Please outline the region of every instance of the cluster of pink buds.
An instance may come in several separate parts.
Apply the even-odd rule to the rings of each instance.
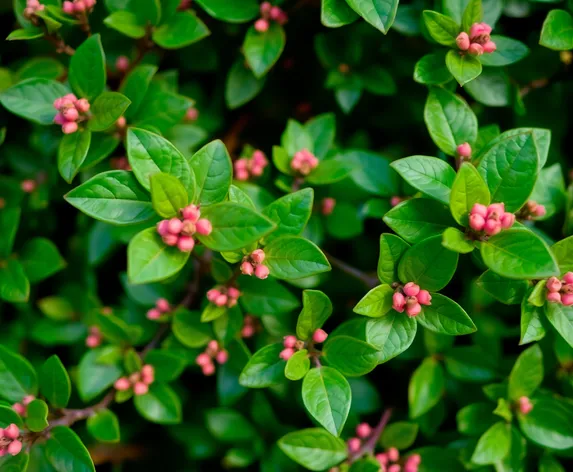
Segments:
[[[406,314],[410,317],[415,317],[420,313],[422,309],[421,305],[431,305],[431,300],[432,298],[430,294],[427,290],[421,290],[419,286],[412,282],[408,282],[400,289],[393,294],[393,309],[400,313],[406,311]]]
[[[0,458],[8,454],[14,456],[20,453],[23,447],[21,434],[19,429],[16,424],[11,424],[5,429],[0,428]]]
[[[261,18],[256,21],[254,26],[256,31],[263,33],[268,30],[270,25],[270,21],[274,21],[283,26],[288,20],[288,16],[280,7],[276,6],[272,6],[270,2],[266,1],[260,4],[260,10]]]
[[[130,62],[129,58],[126,56],[122,55],[117,58],[115,63],[115,67],[118,72],[123,73],[127,72],[129,70]]]
[[[110,166],[112,169],[119,170],[124,170],[131,171],[132,169],[127,158],[128,157],[122,156],[120,157],[115,157],[110,159]]]
[[[222,348],[216,340],[213,340],[209,342],[205,351],[197,356],[195,363],[200,366],[204,375],[209,376],[215,374],[215,365],[213,362],[213,358],[219,365],[225,364],[228,360],[228,351]]]
[[[375,458],[380,464],[383,472],[417,472],[421,462],[421,456],[418,454],[409,455],[405,460],[400,461],[399,451],[393,447],[382,453],[376,454]]]
[[[456,37],[456,43],[461,51],[466,51],[470,54],[479,56],[485,53],[493,53],[496,49],[496,45],[490,38],[490,34],[492,30],[491,26],[485,23],[474,23],[470,29],[470,33],[462,32]]]
[[[531,401],[528,397],[524,396],[521,396],[518,400],[518,407],[520,412],[525,415],[529,413],[533,409],[533,405]]]
[[[329,197],[322,199],[321,206],[321,213],[325,216],[332,214],[336,205],[336,200],[333,198]]]
[[[147,311],[147,318],[150,320],[158,320],[164,315],[168,314],[172,309],[168,301],[164,298],[161,298],[156,301],[155,307]]]
[[[540,217],[545,216],[547,212],[545,206],[541,204],[538,204],[536,201],[530,200],[518,211],[518,218],[521,219],[531,220],[536,217]]]
[[[72,134],[78,130],[78,122],[86,119],[86,117],[81,115],[88,113],[90,109],[90,104],[86,98],[78,99],[74,94],[70,93],[55,100],[53,104],[54,108],[59,111],[54,118],[54,123],[62,126],[62,130],[64,134]]]
[[[265,154],[259,150],[255,150],[251,158],[242,157],[234,162],[234,170],[235,178],[240,181],[246,181],[252,177],[260,177],[263,173],[268,164],[268,161]]]
[[[286,361],[292,357],[296,351],[300,350],[305,348],[305,342],[296,338],[294,335],[289,335],[283,338],[283,343],[284,349],[280,352],[279,357]],[[313,332],[312,338],[312,342],[318,344],[323,343],[327,339],[328,335],[323,329],[318,329]]]
[[[487,206],[477,203],[472,208],[470,212],[469,221],[470,228],[479,232],[483,231],[486,235],[491,236],[497,234],[503,229],[508,229],[512,227],[516,218],[514,214],[509,212],[505,212],[504,203],[497,203]]]
[[[231,308],[236,305],[241,293],[237,288],[231,287],[219,286],[208,291],[206,295],[209,301],[217,306],[221,307],[225,307]]]
[[[257,278],[262,279],[266,279],[270,272],[268,267],[262,264],[265,258],[265,254],[263,249],[255,249],[251,254],[244,257],[240,269],[242,274],[250,276],[254,274]]]
[[[45,5],[41,4],[38,0],[27,0],[26,3],[26,8],[24,9],[23,16],[27,19],[32,21],[37,12],[42,11],[45,9]]]
[[[241,338],[250,338],[254,336],[259,328],[259,324],[257,319],[251,315],[245,315],[243,322],[243,326],[241,330]]]
[[[21,189],[26,193],[30,194],[31,193],[37,188],[37,183],[35,180],[31,179],[25,179],[27,180],[23,180],[20,184]]]
[[[102,344],[103,338],[102,334],[98,326],[91,326],[89,329],[89,333],[86,339],[85,343],[87,347],[91,348],[95,348]]]
[[[199,116],[199,111],[195,108],[193,107],[189,107],[185,115],[184,120],[188,122],[196,122]]]
[[[115,382],[114,387],[119,391],[126,391],[133,388],[133,393],[138,396],[147,394],[149,390],[149,386],[155,381],[155,374],[153,366],[148,364],[143,366],[140,372],[133,373],[128,377],[122,377]]]
[[[463,158],[467,158],[471,157],[472,151],[470,144],[466,142],[463,143],[456,147],[457,155]]]
[[[549,302],[560,303],[566,306],[573,306],[573,272],[567,272],[560,281],[557,277],[550,277],[545,285],[548,291],[546,297]]]
[[[64,12],[69,15],[74,15],[78,16],[86,13],[90,13],[92,12],[97,0],[73,0],[71,1],[64,1],[62,7]]]
[[[319,162],[318,158],[311,153],[308,149],[303,149],[303,150],[296,152],[293,157],[290,164],[291,168],[297,172],[303,175],[307,175],[318,166]]]
[[[23,398],[21,402],[13,404],[12,408],[19,416],[24,417],[26,416],[27,412],[27,407],[36,397],[32,395],[28,395]]]
[[[196,233],[207,236],[212,232],[212,226],[210,221],[206,219],[200,219],[200,210],[198,206],[192,204],[180,210],[183,219],[174,217],[168,220],[163,220],[158,223],[157,230],[162,237],[164,243],[170,246],[177,246],[180,251],[185,252],[191,252],[196,244],[193,235]]]

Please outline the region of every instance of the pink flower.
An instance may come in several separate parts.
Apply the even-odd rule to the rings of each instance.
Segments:
[[[37,184],[35,180],[29,179],[27,179],[22,181],[20,185],[22,190],[26,193],[31,193],[37,188]]]
[[[204,366],[210,363],[211,363],[211,358],[208,354],[204,353],[200,353],[195,360],[196,364],[200,366]]]
[[[90,109],[90,104],[87,99],[83,98],[78,100],[77,100],[75,105],[77,110],[82,113],[87,113]]]
[[[470,39],[467,33],[466,32],[462,32],[457,36],[456,41],[457,45],[460,50],[465,51],[469,49],[470,45]]]
[[[166,312],[170,311],[171,308],[169,303],[165,298],[161,298],[157,300],[156,305],[157,309],[161,311],[162,312]]]
[[[192,122],[197,120],[199,115],[199,111],[195,108],[192,107],[188,109],[185,116],[185,120],[188,121]]]
[[[472,208],[470,213],[472,214],[476,214],[481,216],[485,219],[488,213],[488,208],[484,205],[477,203],[475,203]]]
[[[215,367],[213,363],[211,362],[207,364],[203,366],[202,367],[202,371],[205,376],[210,376],[214,374],[215,372]]]
[[[164,236],[168,234],[169,234],[169,220],[161,220],[157,225],[157,230],[159,235]]]
[[[483,23],[475,23],[471,26],[470,31],[470,35],[469,35],[472,40],[477,37],[483,35],[488,35],[491,33],[492,29],[488,24],[481,22]]]
[[[561,295],[561,303],[565,306],[572,306],[573,304],[573,294],[567,293]]]
[[[221,307],[226,305],[228,301],[228,296],[225,294],[220,294],[215,300],[214,304],[220,307]]]
[[[147,394],[149,390],[149,388],[147,384],[143,382],[138,382],[134,384],[133,390],[135,395],[139,396]]]
[[[67,122],[62,125],[62,130],[64,134],[71,134],[75,133],[78,129],[78,124],[75,122]]]
[[[325,331],[321,329],[317,329],[313,334],[312,338],[314,342],[318,343],[322,343],[327,339],[328,335]]]
[[[392,462],[395,462],[399,460],[399,452],[397,448],[393,447],[390,447],[387,452],[389,460]]]
[[[158,309],[154,308],[147,311],[147,318],[150,320],[156,320],[161,318],[162,314]]]
[[[240,295],[240,291],[236,288],[234,287],[230,287],[227,289],[227,293],[230,298],[234,299],[238,299]]]
[[[178,242],[179,239],[177,235],[171,234],[167,234],[162,237],[163,242],[167,245],[170,246],[176,246]]]
[[[487,211],[487,217],[490,218],[497,218],[501,217],[501,215],[505,213],[505,207],[504,203],[496,203],[488,206]]]
[[[573,272],[567,272],[563,277],[563,281],[567,284],[573,284]]]
[[[471,214],[469,218],[469,222],[470,228],[476,231],[482,231],[484,227],[486,222],[483,216],[482,216],[478,214]]]
[[[14,456],[20,453],[22,449],[23,445],[21,441],[17,440],[13,440],[8,446],[6,450],[8,454]]]
[[[388,463],[389,462],[388,457],[386,453],[378,453],[377,455],[376,453],[375,459],[379,462],[382,467],[385,467]]]
[[[182,229],[183,224],[181,220],[177,218],[171,218],[168,222],[167,228],[169,232],[170,233],[178,236]]]
[[[534,214],[534,216],[541,217],[545,215],[546,213],[546,209],[544,205],[540,205],[539,203],[536,208]]]
[[[185,252],[190,252],[194,249],[195,242],[193,238],[188,236],[179,236],[177,243],[177,246],[180,251]]]
[[[414,317],[418,315],[421,311],[422,310],[421,306],[417,301],[415,297],[407,301],[405,310],[408,316],[410,317]]]
[[[218,290],[216,289],[212,289],[208,291],[206,295],[208,300],[212,302],[216,302],[215,301],[219,296],[222,293]]]
[[[525,396],[523,396],[518,399],[519,409],[521,413],[525,415],[529,413],[533,408],[533,406],[529,398]]]
[[[122,55],[117,58],[115,64],[116,70],[123,73],[127,71],[129,68],[130,62],[128,57]]]
[[[188,206],[184,208],[181,210],[182,216],[185,220],[188,220],[195,224],[199,219],[200,217],[200,212],[199,208],[195,205],[188,205]]]
[[[336,200],[333,198],[328,197],[330,198],[324,198],[322,201],[321,210],[322,214],[326,216],[330,215],[333,211],[336,205]]]
[[[228,358],[228,352],[224,350],[222,350],[217,353],[215,358],[218,364],[224,364],[227,362]]]
[[[497,234],[501,231],[502,227],[501,222],[493,219],[489,219],[485,221],[484,229],[485,233],[491,236]]]
[[[120,377],[114,384],[115,389],[119,391],[124,391],[128,390],[131,386],[129,379],[126,377]]]

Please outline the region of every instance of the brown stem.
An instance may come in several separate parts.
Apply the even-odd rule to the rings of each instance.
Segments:
[[[137,55],[135,59],[130,63],[125,75],[126,76],[142,61],[146,54],[148,52],[153,49],[154,45],[153,41],[151,39],[152,29],[149,24],[146,28],[146,34],[142,39],[138,41]]]
[[[65,43],[65,41],[58,35],[54,33],[52,34],[48,33],[46,29],[44,36],[44,39],[53,44],[57,53],[62,54],[66,54],[72,57],[75,53],[75,49]]]
[[[83,32],[85,32],[88,37],[92,36],[89,20],[88,13],[84,12],[80,19],[80,21],[79,25]]]
[[[298,191],[304,182],[304,178],[299,176],[298,176],[294,178],[292,185],[292,190],[293,192]]]
[[[353,462],[365,455],[372,455],[380,437],[391,417],[392,413],[392,409],[390,408],[384,411],[379,422],[372,432],[368,439],[356,453],[349,455],[349,463]]]
[[[373,288],[379,284],[378,279],[369,275],[342,261],[327,253],[325,254],[332,265],[347,274],[361,281],[369,288]]]

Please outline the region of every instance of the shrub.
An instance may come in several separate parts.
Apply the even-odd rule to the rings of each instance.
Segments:
[[[449,0],[398,5],[398,0],[259,1],[255,0],[14,0],[13,9],[1,8],[1,21],[9,33],[0,68],[0,227],[0,471],[88,472],[97,470],[216,470],[228,468],[283,472],[303,469],[358,472],[570,471],[573,438],[573,186],[566,187],[573,31],[570,7],[522,0]]]

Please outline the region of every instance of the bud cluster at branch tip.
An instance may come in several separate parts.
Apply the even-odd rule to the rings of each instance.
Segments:
[[[573,272],[567,272],[561,280],[556,277],[552,277],[547,280],[546,285],[547,290],[546,299],[550,302],[559,303],[565,306],[573,306]]]
[[[192,204],[180,210],[182,218],[173,218],[160,221],[157,226],[157,231],[162,238],[164,243],[170,246],[177,246],[180,251],[185,252],[191,252],[195,245],[195,241],[193,237],[196,233],[207,236],[212,232],[212,226],[209,220],[200,218],[201,213],[198,206]]]
[[[308,149],[303,149],[295,153],[290,163],[291,168],[298,173],[304,176],[309,174],[318,166],[319,162],[318,158],[311,153]]]
[[[147,311],[147,315],[146,315],[149,320],[159,320],[165,315],[169,314],[173,310],[169,303],[165,298],[161,298],[156,301],[155,307]]]
[[[209,301],[217,306],[222,307],[226,307],[231,308],[236,305],[241,294],[239,290],[235,287],[231,287],[219,286],[208,291],[206,295]]]
[[[265,154],[259,150],[255,150],[251,158],[243,157],[240,158],[234,162],[234,176],[236,180],[242,181],[246,181],[253,177],[259,177],[263,174],[264,170],[268,165],[268,161]]]
[[[12,423],[4,429],[0,428],[0,458],[8,454],[14,456],[20,453],[23,446],[22,441],[22,437],[19,429],[17,425]]]
[[[70,1],[63,1],[62,9],[66,14],[78,16],[83,15],[87,13],[91,13],[96,3],[96,0],[74,0]]]
[[[228,351],[222,348],[216,340],[211,340],[208,344],[204,352],[198,355],[195,360],[196,364],[200,366],[204,375],[209,376],[215,374],[215,365],[213,362],[213,358],[219,365],[225,364],[228,360]]]
[[[469,225],[471,229],[477,232],[482,232],[489,236],[492,236],[499,233],[503,229],[508,229],[512,227],[516,218],[514,214],[505,211],[504,203],[495,203],[488,206],[477,203],[472,207],[469,216]]]
[[[36,397],[32,395],[28,395],[23,398],[21,402],[16,403],[12,405],[12,409],[20,416],[22,417],[26,417],[27,413],[27,407],[32,401],[36,399]]]
[[[421,305],[431,305],[431,300],[432,298],[430,294],[427,290],[421,290],[419,286],[412,282],[408,282],[402,287],[397,289],[397,290],[393,295],[393,309],[400,313],[406,311],[406,314],[410,317],[416,317],[422,310]]]
[[[265,254],[263,249],[255,249],[251,254],[244,257],[242,263],[240,267],[241,273],[244,275],[252,276],[254,274],[257,278],[262,279],[266,279],[270,273],[269,268],[265,265],[262,264],[265,259]]]
[[[153,366],[147,364],[142,367],[140,372],[133,373],[128,377],[121,377],[115,382],[114,387],[119,391],[126,391],[133,388],[133,393],[137,396],[148,394],[149,386],[155,381],[155,372]]]
[[[75,133],[78,129],[78,123],[84,121],[88,118],[87,114],[90,109],[90,104],[86,98],[79,99],[73,94],[71,93],[56,99],[53,103],[54,108],[59,111],[54,118],[54,123],[61,125],[63,134],[70,134]]]
[[[295,352],[305,348],[306,344],[305,342],[296,338],[296,336],[290,335],[284,337],[283,342],[284,349],[280,352],[279,357],[286,361],[292,357],[295,353]],[[327,339],[328,335],[323,329],[318,329],[313,332],[312,338],[313,343],[321,344]]]
[[[274,21],[283,26],[288,20],[288,15],[280,7],[276,6],[272,6],[270,2],[265,1],[260,4],[260,11],[261,17],[255,22],[254,27],[257,32],[262,33],[268,31],[271,21]]]
[[[469,34],[466,32],[462,32],[457,36],[456,41],[458,47],[461,51],[468,52],[469,54],[478,56],[487,53],[491,53],[496,50],[496,46],[495,42],[491,41],[490,34],[492,30],[492,27],[485,23],[475,23],[471,26]]]

